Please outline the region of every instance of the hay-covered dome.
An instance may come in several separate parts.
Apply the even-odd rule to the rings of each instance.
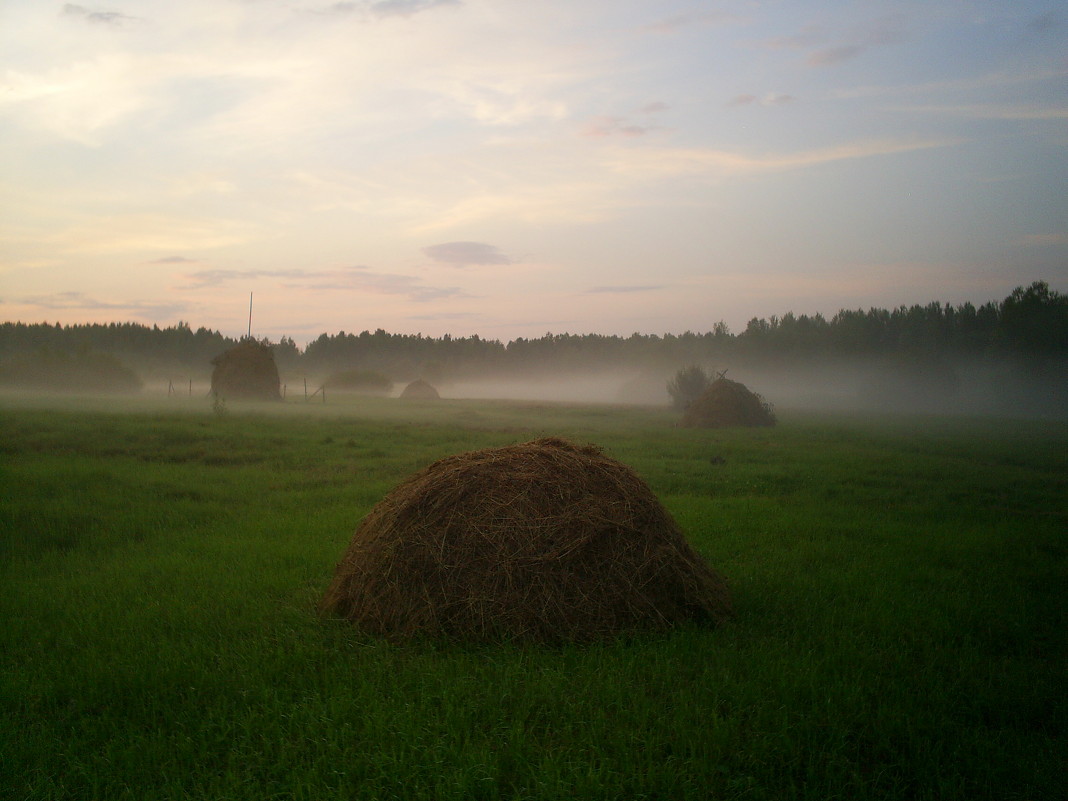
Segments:
[[[238,344],[213,359],[214,368],[211,379],[211,392],[224,398],[256,400],[281,400],[280,378],[270,346],[247,337]]]
[[[417,379],[406,386],[400,396],[401,398],[414,399],[435,400],[440,398],[438,391],[428,382],[422,379]]]
[[[375,506],[358,527],[321,604],[321,610],[347,618],[366,631],[397,639],[425,635],[470,640],[584,641],[636,629],[661,628],[692,619],[720,623],[731,614],[726,582],[690,547],[676,523],[647,485],[631,469],[592,446],[581,447],[561,439],[543,439],[513,446],[470,452],[442,459],[404,481]]]
[[[705,392],[689,404],[683,416],[682,425],[689,427],[754,427],[775,425],[776,419],[770,404],[760,395],[751,391],[744,385],[721,376],[714,381]]]

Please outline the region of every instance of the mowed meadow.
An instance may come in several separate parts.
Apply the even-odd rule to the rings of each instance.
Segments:
[[[801,414],[781,409],[778,427],[758,430],[684,430],[668,409],[473,401],[407,402],[384,398],[332,398],[330,402],[216,407],[205,399],[31,400],[0,398],[0,798],[23,799],[965,799],[1061,799],[1068,760],[1068,425],[1064,422]],[[577,646],[480,645],[436,641],[390,644],[317,614],[316,606],[360,518],[400,480],[444,455],[552,435],[597,444],[645,478],[701,554],[730,580],[737,616],[718,630],[691,626]]]

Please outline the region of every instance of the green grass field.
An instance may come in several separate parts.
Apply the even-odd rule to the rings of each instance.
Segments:
[[[783,411],[774,430],[681,430],[668,410],[539,404],[334,398],[328,405],[233,406],[216,415],[206,400],[50,401],[41,406],[7,396],[0,403],[0,799],[794,799],[1062,799],[1068,755],[1068,424],[1043,422],[798,415]],[[467,646],[436,641],[393,646],[316,615],[315,606],[360,517],[401,479],[443,455],[552,434],[598,444],[646,478],[701,553],[730,580],[738,616],[724,629],[685,628],[578,647]]]

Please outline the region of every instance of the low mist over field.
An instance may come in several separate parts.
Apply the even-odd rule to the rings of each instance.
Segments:
[[[898,366],[857,361],[806,365],[794,369],[709,367],[705,370],[711,377],[725,370],[726,377],[744,384],[780,411],[874,412],[900,414],[979,415],[1068,419],[1068,370],[1052,367],[1035,376],[1014,363],[991,361],[986,362],[944,363],[935,371],[909,370]],[[555,373],[536,371],[442,380],[433,384],[443,399],[500,400],[665,407],[673,402],[666,386],[681,368],[675,362],[658,367],[597,369]],[[93,381],[72,384],[69,373],[43,373],[27,384],[5,382],[0,391],[31,396],[36,393],[101,394],[183,398],[210,404],[212,387],[206,376],[176,381],[156,379],[135,384],[103,385]],[[282,375],[282,391],[286,402],[353,402],[363,393],[328,388],[326,401],[321,397],[322,377],[306,380],[300,375]],[[384,394],[397,400],[406,384],[400,381]]]
[[[1068,418],[1068,381],[1061,376],[1032,377],[1005,362],[942,364],[935,374],[912,374],[903,369],[861,362],[812,365],[800,369],[779,371],[763,368],[727,370],[727,377],[745,384],[778,408],[817,411],[874,411],[907,414],[919,413],[1053,417]],[[666,387],[678,367],[665,365],[661,369],[596,371],[584,371],[571,374],[476,379],[442,383],[442,397],[664,406],[672,402]]]
[[[239,341],[183,324],[167,330],[127,324],[77,326],[0,323],[0,386],[50,392],[127,393],[205,397],[213,392],[228,396],[214,373],[241,353],[256,354],[256,384],[267,390],[262,399],[302,400],[341,393],[398,396],[414,381],[441,397],[646,405],[679,405],[667,388],[683,370],[697,371],[705,382],[722,374],[744,384],[779,409],[865,410],[1054,417],[1068,417],[1068,297],[1040,281],[1015,289],[1000,302],[954,306],[937,302],[894,309],[842,310],[830,318],[787,315],[753,319],[736,335],[723,323],[704,333],[617,336],[560,334],[502,342],[477,336],[436,338],[377,331],[323,334],[302,348],[288,336],[275,343],[246,337]],[[238,375],[237,389],[250,381]]]

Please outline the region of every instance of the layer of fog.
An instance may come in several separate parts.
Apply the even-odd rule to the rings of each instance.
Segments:
[[[873,363],[860,361],[783,366],[779,368],[732,366],[726,375],[764,397],[780,413],[788,410],[1021,417],[1068,420],[1068,364],[1027,365],[1017,362],[973,361],[951,364],[944,362],[934,365]],[[565,372],[455,379],[440,378],[431,382],[444,399],[458,399],[655,406],[668,407],[672,401],[666,386],[682,365],[675,364],[656,368],[607,368]],[[186,376],[176,380],[153,378],[143,382],[140,396],[185,398],[199,400],[212,397],[209,376]],[[285,401],[323,400],[322,379],[290,373],[281,377]],[[389,395],[399,397],[407,382],[398,380]],[[6,395],[18,390],[15,385],[0,387]],[[25,392],[52,394],[38,387]],[[325,403],[338,394],[327,390]],[[702,365],[713,376],[718,368]]]
[[[751,368],[728,369],[726,377],[741,382],[778,408],[814,411],[868,411],[901,414],[957,414],[1068,419],[1068,370],[1048,366],[1038,373],[1002,362],[972,362],[919,369],[909,365],[888,366],[857,361],[792,367],[787,369]],[[667,406],[672,402],[666,386],[678,367],[653,370],[607,370],[524,377],[472,379],[440,383],[439,390],[444,398],[495,399],[571,403],[594,403]]]

